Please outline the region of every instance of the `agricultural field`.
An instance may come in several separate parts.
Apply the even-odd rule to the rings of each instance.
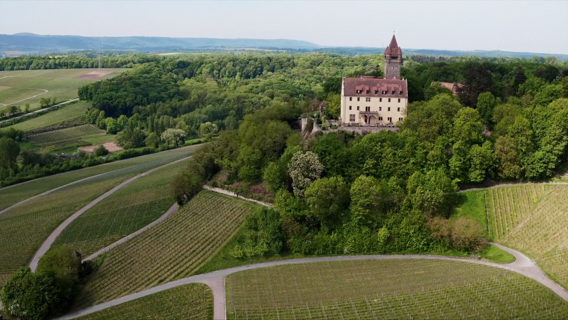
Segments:
[[[4,209],[20,201],[41,193],[87,177],[127,168],[133,166],[140,166],[147,170],[182,158],[188,156],[201,146],[195,145],[166,151],[114,162],[63,173],[4,188],[0,189],[0,210]]]
[[[0,107],[4,105],[14,105],[23,106],[27,103],[30,104],[30,110],[40,109],[39,98],[50,98],[55,96],[60,101],[72,99],[78,96],[77,92],[78,88],[91,82],[111,78],[129,69],[58,69],[56,70],[37,70],[15,71],[0,71],[0,87],[4,88],[0,92]]]
[[[84,145],[89,143],[82,140],[84,139],[105,136],[106,132],[91,124],[86,124],[84,125],[57,130],[36,134],[29,136],[29,141],[34,145],[41,147],[46,147],[50,146],[61,147],[68,145]]]
[[[127,185],[86,212],[68,226],[55,242],[53,246],[69,245],[86,257],[149,224],[164,214],[175,201],[171,198],[170,185],[175,175],[188,164],[184,161],[158,170]]]
[[[161,292],[109,308],[92,314],[77,318],[79,320],[112,320],[135,319],[157,320],[166,319],[191,320],[204,320],[213,318],[213,297],[210,289],[205,284],[189,284]]]
[[[255,269],[236,273],[226,277],[227,312],[229,319],[390,319],[563,319],[568,318],[568,304],[550,290],[535,281],[510,271],[465,262],[449,261],[396,259],[392,260],[366,260],[311,263]]]
[[[81,101],[70,104],[59,109],[42,115],[32,119],[3,128],[1,130],[12,128],[24,131],[30,131],[45,127],[50,126],[71,120],[81,118],[86,112],[88,108],[92,106],[90,102]]]
[[[100,267],[91,277],[77,299],[77,309],[103,302],[193,274],[216,254],[232,236],[243,222],[246,215],[257,209],[257,205],[241,200],[208,191],[202,191],[187,204],[166,220],[131,240],[111,250]]]

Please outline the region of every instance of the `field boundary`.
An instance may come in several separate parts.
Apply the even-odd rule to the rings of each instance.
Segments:
[[[455,193],[461,193],[473,191],[477,191],[490,189],[502,187],[529,186],[527,185],[568,185],[568,182],[525,182],[521,183],[512,183],[498,184],[490,186],[484,187],[479,187],[460,190]]]
[[[85,212],[106,198],[110,196],[123,187],[136,180],[158,170],[168,166],[191,158],[193,156],[188,156],[147,171],[137,175],[121,183],[97,198],[76,212],[59,225],[43,243],[34,256],[29,264],[30,269],[34,272],[37,268],[39,261],[51,247],[57,238],[67,226]]]
[[[226,276],[242,271],[284,265],[320,262],[365,260],[410,259],[444,260],[473,263],[499,268],[515,272],[538,282],[551,290],[568,303],[568,292],[545,275],[532,260],[520,252],[498,244],[492,244],[514,255],[517,260],[508,264],[501,264],[472,259],[433,255],[370,255],[303,258],[266,262],[214,271],[209,273],[197,275],[174,281],[106,302],[57,318],[55,320],[68,320],[93,313],[124,303],[156,293],[180,286],[192,283],[203,283],[209,286],[213,292],[214,302],[214,319],[218,320],[227,319],[225,288],[219,289],[219,284],[224,282]]]
[[[223,189],[209,186],[210,185],[205,185],[204,184],[203,189],[215,192],[221,194],[233,197],[244,200],[249,202],[253,202],[260,205],[267,207],[272,207],[273,205],[272,204],[253,199],[244,197],[237,194],[233,192]]]

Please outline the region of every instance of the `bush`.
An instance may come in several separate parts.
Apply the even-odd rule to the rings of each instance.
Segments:
[[[109,153],[107,149],[103,146],[105,145],[99,145],[98,147],[94,148],[94,155],[97,156],[104,156],[108,154]]]
[[[481,250],[483,245],[485,241],[481,224],[475,220],[470,218],[464,217],[460,217],[453,222],[452,227],[452,246],[456,248],[463,249],[468,249],[472,250],[477,251]]]
[[[245,229],[237,237],[237,244],[230,250],[230,254],[237,259],[279,254],[283,246],[280,216],[276,211],[269,209],[263,208],[256,211],[245,220]]]

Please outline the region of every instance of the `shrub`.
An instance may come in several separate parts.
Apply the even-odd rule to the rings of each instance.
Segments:
[[[104,156],[108,154],[109,153],[107,149],[103,146],[105,145],[99,145],[98,147],[94,148],[94,155],[97,156]]]
[[[452,246],[460,249],[481,250],[485,240],[483,234],[483,230],[481,224],[475,220],[470,218],[464,217],[460,217],[453,222],[452,227],[452,232],[451,236],[452,240]]]

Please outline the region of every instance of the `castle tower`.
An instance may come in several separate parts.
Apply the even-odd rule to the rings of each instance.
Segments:
[[[392,39],[389,45],[386,49],[384,55],[385,55],[384,70],[384,79],[401,79],[402,52],[401,48],[398,46],[395,35],[393,35]]]

